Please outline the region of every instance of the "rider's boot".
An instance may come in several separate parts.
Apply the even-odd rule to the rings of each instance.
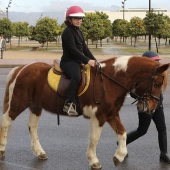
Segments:
[[[67,90],[65,103],[63,109],[64,113],[65,112],[70,116],[78,116],[78,112],[76,111],[75,96],[76,96],[79,83],[76,81],[72,79],[71,80],[69,86]]]

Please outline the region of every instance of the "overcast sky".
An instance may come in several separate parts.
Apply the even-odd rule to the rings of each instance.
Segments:
[[[112,5],[119,7],[123,6],[122,5],[121,2],[124,0],[12,0],[11,6],[9,9],[9,11],[21,12],[36,12],[55,11],[61,11],[65,10],[70,6],[74,5],[78,5],[82,7],[85,10],[100,10],[98,9],[106,10],[104,9],[109,10]],[[125,3],[125,8],[148,8],[149,4],[149,0],[126,0]],[[152,9],[153,8],[162,8],[170,10],[170,0],[150,0]],[[4,10],[4,12],[7,6],[8,6],[9,0],[1,0],[0,3],[0,10]]]

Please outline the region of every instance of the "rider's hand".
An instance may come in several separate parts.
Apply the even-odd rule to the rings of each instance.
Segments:
[[[88,63],[90,66],[94,67],[96,63],[96,60],[89,60]]]

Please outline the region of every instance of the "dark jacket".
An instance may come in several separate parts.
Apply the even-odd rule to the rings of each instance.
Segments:
[[[63,54],[61,60],[61,64],[68,61],[77,61],[75,62],[80,63],[87,64],[90,59],[96,60],[95,58],[90,51],[85,43],[85,41],[82,33],[79,29],[79,28],[72,26],[67,26],[64,31],[62,35],[62,42]]]

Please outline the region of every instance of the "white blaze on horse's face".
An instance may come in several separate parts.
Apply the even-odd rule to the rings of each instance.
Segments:
[[[121,70],[125,72],[127,69],[129,59],[133,57],[134,56],[128,56],[124,57],[126,56],[122,56],[117,58],[116,59],[113,65],[115,67],[115,71],[117,72]]]
[[[149,114],[150,112],[148,109],[148,102],[146,101],[138,101],[137,106],[138,111],[141,112],[145,112]]]

